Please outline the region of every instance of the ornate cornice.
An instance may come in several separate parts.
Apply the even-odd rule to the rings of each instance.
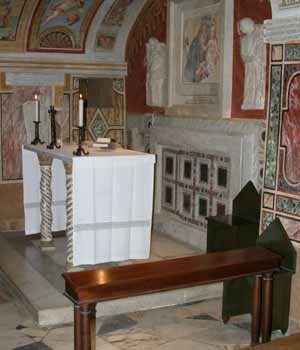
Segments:
[[[52,61],[48,61],[18,60],[0,59],[0,71],[5,72],[39,72],[50,73],[57,72],[75,74],[80,75],[84,75],[88,74],[92,76],[114,76],[118,77],[127,75],[127,63],[100,63],[78,62],[68,63],[64,62]]]

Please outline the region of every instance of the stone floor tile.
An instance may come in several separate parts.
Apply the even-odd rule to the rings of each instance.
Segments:
[[[141,346],[146,344],[151,350],[151,346],[157,346],[163,343],[163,340],[156,335],[152,332],[148,330],[135,329],[133,330],[126,330],[118,331],[113,333],[108,336],[103,336],[104,340],[109,343],[120,349],[125,350],[134,348],[135,349],[140,349]]]
[[[96,350],[119,350],[121,349],[117,347],[110,343],[106,341],[101,338],[97,337],[96,342]]]
[[[57,342],[72,342],[74,338],[74,331],[73,326],[65,326],[67,327],[62,327],[49,329],[49,330],[45,337],[44,336],[44,341],[47,342],[52,341],[50,340]]]
[[[19,346],[13,349],[16,350],[53,350],[50,347],[43,342],[33,342],[23,346]]]
[[[120,329],[125,329],[130,328],[136,325],[137,323],[138,322],[125,315],[119,315],[111,317],[105,319],[97,333],[100,336],[104,334],[113,332]]]
[[[152,330],[158,335],[158,336],[164,340],[169,341],[175,339],[190,337],[190,335],[195,334],[193,333],[199,332],[199,328],[198,324],[186,322],[178,322],[177,324],[163,325],[156,325],[158,326]]]
[[[218,346],[207,344],[193,340],[185,339],[180,339],[170,342],[169,342],[163,345],[158,349],[163,350],[221,350],[219,346]]]
[[[243,329],[239,328],[234,325],[230,324],[223,325],[219,324],[214,326],[203,329],[199,329],[199,331],[191,335],[190,338],[198,341],[217,346],[234,345],[238,344],[245,345],[250,345],[250,333]]]
[[[45,337],[49,332],[49,330],[44,328],[37,328],[39,327],[33,328],[25,327],[20,330],[24,335],[35,338],[39,338],[41,339]]]

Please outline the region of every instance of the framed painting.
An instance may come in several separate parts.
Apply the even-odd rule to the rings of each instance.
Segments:
[[[204,0],[200,1],[170,2],[169,31],[169,45],[170,49],[169,56],[169,105],[174,109],[179,109],[181,114],[185,110],[190,114],[197,113],[199,116],[220,115],[222,103],[222,88],[223,54],[224,0]]]

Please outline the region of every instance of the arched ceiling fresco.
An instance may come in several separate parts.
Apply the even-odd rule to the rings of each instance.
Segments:
[[[75,53],[82,54],[86,53],[86,47],[93,48],[93,51],[98,53],[97,58],[103,53],[113,53],[117,39],[120,34],[129,12],[129,6],[133,3],[143,3],[147,0],[4,0],[0,2],[0,59],[1,57],[1,52],[9,52],[13,53],[22,51],[34,54],[39,53]],[[95,35],[89,35],[90,28],[94,31]],[[131,13],[129,18],[135,18]],[[86,42],[92,38],[93,42]],[[139,7],[134,6],[133,11]]]
[[[85,39],[92,20],[96,12],[104,0],[41,0],[37,6],[34,14],[29,33],[28,48],[29,51],[38,51],[40,52],[52,50],[57,51],[84,52]]]

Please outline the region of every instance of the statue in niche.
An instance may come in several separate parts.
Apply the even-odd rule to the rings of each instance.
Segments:
[[[150,38],[148,43],[146,45],[146,60],[147,68],[146,91],[146,104],[149,106],[156,106],[161,107],[166,106],[167,102],[167,55],[166,46],[164,43],[160,43],[156,38]]]
[[[244,18],[239,22],[239,26],[241,35],[241,56],[245,67],[244,90],[244,97],[242,107],[243,110],[256,109],[264,109],[265,99],[265,77],[266,55],[266,49],[263,38],[263,26],[255,24],[251,18]]]

